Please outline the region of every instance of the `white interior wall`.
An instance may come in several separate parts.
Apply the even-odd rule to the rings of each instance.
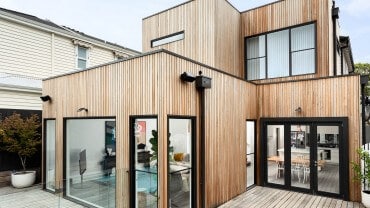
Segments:
[[[169,131],[171,134],[170,138],[171,142],[171,147],[172,145],[174,149],[174,153],[191,153],[191,120],[189,119],[169,119]]]
[[[113,119],[71,119],[67,121],[66,125],[67,143],[67,173],[69,174],[68,178],[72,178],[78,176],[80,176],[79,171],[79,153],[84,149],[86,149],[86,171],[84,174],[85,177],[99,177],[103,173],[101,163],[103,161],[105,154],[105,121],[116,121]]]

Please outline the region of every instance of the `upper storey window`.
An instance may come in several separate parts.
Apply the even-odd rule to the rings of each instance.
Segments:
[[[179,32],[175,33],[166,36],[155,39],[151,41],[151,47],[155,47],[166,44],[177,41],[184,39],[185,36],[184,31]]]
[[[315,73],[316,60],[315,55],[316,50],[315,45],[315,24],[312,23],[307,25],[295,27],[269,33],[263,34],[257,36],[246,38],[246,75],[248,80],[253,80],[273,78]]]

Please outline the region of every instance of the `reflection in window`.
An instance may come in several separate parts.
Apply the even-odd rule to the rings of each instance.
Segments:
[[[247,61],[246,66],[246,74],[248,80],[264,79],[269,78],[283,77],[306,74],[315,73],[316,62],[315,57],[316,48],[315,43],[315,24],[305,25],[282,30],[247,38],[245,43],[246,45],[246,57]]]
[[[153,118],[139,118],[134,120],[134,130],[135,150],[135,201],[136,207],[157,207],[158,195],[158,140],[157,123],[157,119]]]
[[[193,155],[192,154],[193,147],[192,140],[192,119],[181,119],[169,118],[169,143],[168,151],[169,173],[168,179],[169,187],[168,194],[169,192],[169,199],[170,207],[191,207],[192,195],[193,190],[191,185],[193,172],[191,159]]]
[[[285,170],[284,161],[284,126],[282,125],[268,125],[267,128],[267,158],[268,162],[267,165],[268,181],[269,183],[280,184],[284,185],[285,184],[284,177]]]
[[[103,207],[115,207],[116,172],[115,170],[116,164],[116,128],[114,119],[67,119],[66,124],[66,195],[88,205]]]
[[[246,161],[247,171],[247,187],[249,187],[255,184],[255,178],[254,174],[255,170],[255,142],[255,122],[253,121],[247,121],[247,142],[246,140],[247,147],[246,151],[247,155]]]
[[[46,168],[45,166],[46,172],[46,189],[53,191],[55,191],[55,140],[55,120],[46,120]]]

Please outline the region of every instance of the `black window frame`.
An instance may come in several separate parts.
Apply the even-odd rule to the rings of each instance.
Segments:
[[[160,47],[158,46],[164,45],[175,42],[180,41],[185,39],[185,31],[184,30],[174,33],[164,36],[151,40],[151,48]],[[155,42],[160,41],[166,39],[168,39],[175,36],[179,35],[182,34],[183,34],[183,38],[181,39],[169,41],[161,44],[159,44],[155,46],[154,45]]]
[[[245,79],[249,81],[272,79],[291,77],[298,76],[313,74],[317,74],[317,23],[316,21],[312,21],[310,22],[309,22],[292,26],[266,32],[250,36],[246,36],[244,39],[244,50],[245,54],[244,57]],[[268,75],[268,51],[267,35],[270,34],[277,32],[283,31],[288,29],[289,33],[289,67],[288,72],[289,70],[289,74],[288,76],[276,77],[269,78]],[[313,24],[314,28],[314,48],[310,48],[301,50],[293,51],[291,45],[292,45],[291,32],[292,29],[301,27]],[[292,54],[298,52],[311,50],[313,49],[314,51],[314,59],[315,63],[314,64],[315,68],[313,73],[299,74],[293,75],[292,72]],[[265,36],[265,56],[261,57],[252,58],[248,59],[247,46],[247,40],[253,38],[259,37],[261,36]],[[248,79],[248,61],[251,60],[259,59],[261,58],[265,58],[265,76],[264,78],[252,79]]]

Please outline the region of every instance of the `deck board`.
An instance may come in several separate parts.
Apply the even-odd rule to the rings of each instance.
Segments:
[[[317,196],[313,195],[290,191],[265,187],[256,186],[226,203],[220,206],[220,208],[238,207],[263,208],[283,208],[287,207],[292,208],[297,207],[295,208],[308,207],[315,208],[319,207],[332,208],[365,208],[361,203],[355,202],[344,201],[340,199],[333,198],[321,196]]]

